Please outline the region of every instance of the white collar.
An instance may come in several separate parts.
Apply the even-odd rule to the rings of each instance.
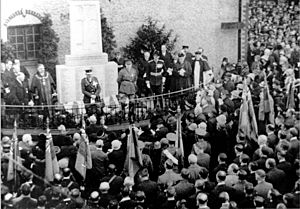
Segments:
[[[127,201],[132,199],[128,196],[124,197],[123,197],[120,202],[122,202]]]

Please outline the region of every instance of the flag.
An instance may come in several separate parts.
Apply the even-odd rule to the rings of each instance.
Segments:
[[[240,108],[239,127],[238,132],[238,136],[241,137],[245,137],[251,140],[257,141],[258,133],[258,129],[254,110],[251,95],[246,83],[245,79],[242,97],[243,101]]]
[[[268,120],[265,122],[273,124],[275,123],[274,105],[274,101],[271,95],[270,94],[267,81],[266,79],[266,75],[264,72],[264,87],[262,92],[262,96],[260,99],[259,110],[258,117],[259,121],[263,121]],[[267,115],[267,119],[266,117]]]
[[[77,154],[75,165],[75,169],[80,173],[84,180],[86,176],[86,169],[91,169],[92,167],[92,161],[91,154],[87,138],[86,134],[84,133],[85,134],[81,134],[81,138],[79,144],[79,148]]]
[[[58,173],[59,173],[59,167],[56,155],[54,148],[52,137],[50,133],[48,133],[47,136],[46,144],[45,161],[45,179],[50,182],[54,180],[54,175]]]
[[[17,124],[15,120],[14,125],[14,130],[12,140],[13,138],[10,148],[9,158],[7,176],[7,181],[8,181],[14,180],[16,185],[17,183],[17,170],[20,170],[20,165],[22,165],[22,162],[20,156],[18,141],[17,136]]]
[[[288,83],[287,96],[287,101],[286,108],[289,109],[294,109],[295,107],[295,100],[294,96],[295,88],[294,81],[292,78],[289,84]]]
[[[127,154],[125,164],[124,166],[128,173],[131,178],[134,178],[135,175],[138,171],[143,165],[142,156],[142,154],[138,146],[138,138],[133,126],[130,126],[130,132],[128,136],[127,147]]]
[[[180,111],[178,111],[177,124],[177,136],[178,138],[175,143],[175,148],[176,146],[181,153],[182,153],[182,157],[184,157],[184,150],[182,136],[182,132],[181,117]]]

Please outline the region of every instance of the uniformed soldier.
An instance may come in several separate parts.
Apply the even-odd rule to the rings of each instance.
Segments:
[[[148,88],[151,88],[153,94],[158,95],[162,93],[162,88],[165,82],[165,73],[166,69],[165,68],[165,64],[163,60],[159,59],[159,53],[158,51],[154,51],[153,56],[153,60],[149,61],[149,68],[147,74],[146,83]]]
[[[82,93],[84,94],[83,101],[86,104],[92,104],[99,103],[100,101],[100,96],[101,88],[97,78],[92,75],[92,68],[89,68],[85,70],[86,74],[86,77],[81,80],[81,85]],[[90,105],[86,107],[88,115],[94,114],[96,113],[95,108],[91,108],[95,105]],[[99,107],[99,105],[96,105],[96,107]]]

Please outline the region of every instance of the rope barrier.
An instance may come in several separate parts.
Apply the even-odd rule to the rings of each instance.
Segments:
[[[135,98],[128,101],[132,102],[136,102],[145,100],[149,100],[158,98],[166,96],[169,96],[181,93],[187,92],[191,90],[196,90],[200,88],[198,87],[193,86],[188,88],[180,90],[167,93],[162,93],[164,94],[149,96],[147,97]],[[47,105],[32,105],[34,106],[26,105],[13,105],[1,104],[1,107],[5,107],[20,108],[65,108],[65,106],[63,105],[65,104]],[[85,103],[84,106],[98,105],[102,105],[105,103],[103,102],[96,102],[94,103]],[[106,106],[109,107],[114,107],[118,105],[109,105],[111,106]],[[73,108],[67,108],[65,109],[75,109]],[[199,85],[200,86],[202,83],[199,84]],[[82,108],[77,108],[80,109]]]

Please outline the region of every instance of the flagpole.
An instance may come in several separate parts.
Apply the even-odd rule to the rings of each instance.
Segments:
[[[14,127],[13,140],[14,151],[13,152],[13,159],[17,161],[18,163],[17,154],[17,146],[18,148],[17,143],[18,143],[17,138],[17,123],[15,119],[14,123]],[[14,163],[13,170],[14,174],[13,172],[14,180],[14,187],[13,185],[14,191],[17,187],[17,165],[18,164]]]

